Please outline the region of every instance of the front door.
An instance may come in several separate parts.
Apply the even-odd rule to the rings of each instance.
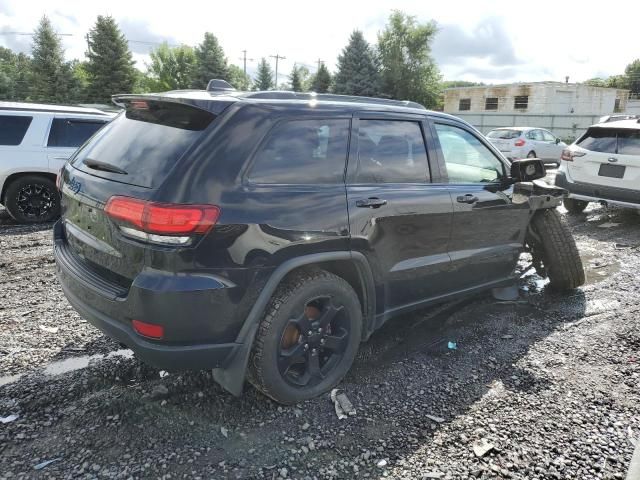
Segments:
[[[359,251],[366,255],[373,270],[376,282],[378,313],[396,311],[444,293],[449,288],[443,278],[449,273],[450,261],[447,253],[452,221],[452,204],[447,185],[432,183],[432,175],[437,180],[427,156],[426,142],[430,142],[430,133],[422,116],[389,116],[385,114],[370,114],[354,119],[347,183],[347,194],[352,250]]]
[[[506,162],[492,151],[478,133],[463,125],[434,118],[434,129],[439,145],[439,154],[447,175],[454,208],[452,235],[449,244],[449,252],[456,281],[459,290],[485,285],[507,278],[512,274],[520,254],[529,217],[528,203],[514,204],[511,199],[512,187],[506,180]]]

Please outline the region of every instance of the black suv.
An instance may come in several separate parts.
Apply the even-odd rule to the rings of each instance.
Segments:
[[[412,102],[286,92],[240,92],[215,90],[115,96],[114,101],[126,109],[79,150],[61,172],[62,217],[54,229],[57,272],[67,298],[76,310],[104,333],[131,348],[145,362],[167,370],[213,368],[215,379],[233,394],[239,394],[246,378],[277,402],[292,403],[318,395],[336,385],[350,368],[360,343],[393,316],[458,296],[513,284],[520,252],[530,250],[534,266],[558,289],[572,289],[583,283],[584,275],[575,243],[555,210],[564,191],[533,180],[545,175],[539,159],[510,163],[472,127],[453,116],[427,110]]]

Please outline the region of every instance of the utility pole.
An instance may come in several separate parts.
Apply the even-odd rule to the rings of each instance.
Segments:
[[[320,68],[320,66],[323,62],[324,61],[319,58],[317,61],[317,70],[321,69]]]
[[[89,53],[91,53],[90,40],[88,32],[86,35],[87,47],[88,54]]]
[[[278,61],[281,59],[286,59],[286,57],[275,54],[277,55],[272,55],[269,57],[274,58],[275,58],[275,88],[277,91],[278,83]]]
[[[243,59],[243,70],[246,77],[247,71],[247,60],[250,61],[254,61],[254,59],[249,58],[248,60],[247,57],[247,50],[242,50],[243,54],[242,61]]]

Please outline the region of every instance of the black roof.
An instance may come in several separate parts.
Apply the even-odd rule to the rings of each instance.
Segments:
[[[160,93],[115,95],[111,97],[115,103],[121,106],[128,101],[136,99],[143,99],[167,101],[192,105],[216,113],[220,113],[231,104],[238,102],[267,105],[282,106],[288,105],[293,106],[306,107],[311,104],[317,108],[348,111],[365,110],[377,110],[419,114],[428,113],[450,118],[455,118],[443,113],[429,111],[423,106],[415,102],[376,98],[328,94],[305,93],[286,91],[267,91],[245,92],[234,90],[223,89],[215,91],[195,90],[177,90]]]

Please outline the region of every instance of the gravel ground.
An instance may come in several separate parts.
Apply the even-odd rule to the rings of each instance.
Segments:
[[[587,270],[588,284],[565,296],[548,292],[536,277],[524,278],[519,301],[499,302],[486,294],[393,319],[363,347],[351,371],[341,386],[357,409],[355,416],[339,421],[327,396],[292,407],[281,407],[248,387],[241,399],[223,392],[206,372],[164,375],[122,352],[105,356],[121,348],[83,321],[68,305],[55,281],[50,226],[15,226],[1,210],[0,214],[0,418],[17,413],[18,419],[0,425],[0,478],[390,478],[417,479],[430,478],[599,479],[624,478],[640,429],[640,217],[632,212],[593,206],[585,214],[569,219]],[[456,351],[447,347],[449,341],[457,343]]]

